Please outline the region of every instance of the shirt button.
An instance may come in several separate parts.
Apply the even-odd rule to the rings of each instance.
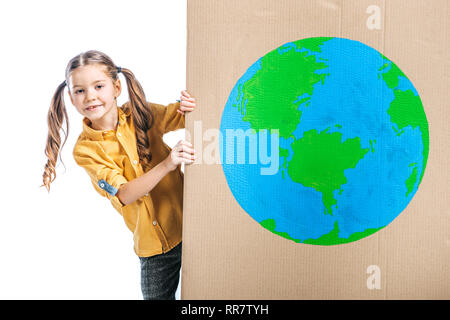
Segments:
[[[154,227],[155,226],[157,225],[157,221],[155,219],[153,222]]]
[[[122,136],[120,132],[116,134],[119,136],[120,138]]]
[[[139,162],[137,160],[133,160],[133,164],[135,165]]]

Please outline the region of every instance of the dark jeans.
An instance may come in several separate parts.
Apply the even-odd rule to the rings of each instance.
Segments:
[[[175,293],[179,283],[181,263],[182,243],[180,243],[168,252],[149,257],[139,257],[141,268],[141,288],[144,300],[175,300]]]

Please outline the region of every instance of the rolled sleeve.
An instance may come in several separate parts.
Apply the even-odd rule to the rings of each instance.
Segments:
[[[89,176],[96,191],[101,195],[109,199],[114,208],[121,214],[124,206],[116,195],[121,185],[127,183],[127,179],[123,175],[123,170],[116,165],[112,159],[109,159],[107,155],[95,150],[84,150],[81,148],[78,150],[74,149],[73,156],[75,161],[79,166],[83,167]]]
[[[177,111],[180,107],[180,102],[171,103],[166,106],[159,104],[152,103],[148,102],[153,111],[155,116],[155,124],[159,127],[162,134],[179,129],[185,128],[185,116]]]

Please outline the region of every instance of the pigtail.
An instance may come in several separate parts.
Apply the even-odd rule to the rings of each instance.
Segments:
[[[130,102],[131,114],[133,118],[133,122],[135,127],[137,146],[138,153],[144,172],[150,170],[150,162],[152,158],[152,155],[150,151],[150,145],[147,131],[153,126],[154,118],[152,111],[148,106],[144,92],[140,84],[130,70],[125,68],[120,68],[126,80]]]
[[[63,97],[64,93],[64,89],[66,85],[66,81],[65,81],[59,85],[52,99],[47,118],[48,124],[48,134],[45,152],[48,159],[47,163],[46,163],[43,175],[43,187],[44,185],[49,193],[50,189],[50,184],[56,179],[56,172],[55,167],[57,160],[58,154],[60,155],[62,147],[63,147],[67,139],[69,131],[69,126],[68,117]],[[61,146],[60,130],[62,129],[65,135],[64,141]],[[64,120],[66,121],[66,131],[62,128]],[[62,162],[61,156],[60,159]]]

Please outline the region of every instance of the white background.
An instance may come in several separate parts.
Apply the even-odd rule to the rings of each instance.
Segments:
[[[186,86],[186,0],[157,0],[37,1],[0,1],[0,39],[1,145],[1,165],[0,264],[0,299],[141,299],[139,258],[134,254],[132,234],[126,227],[122,218],[106,198],[101,197],[94,189],[86,172],[73,161],[72,154],[73,146],[82,128],[82,117],[71,104],[66,91],[65,101],[69,116],[69,136],[61,154],[64,165],[58,159],[56,180],[51,184],[50,194],[44,187],[40,187],[46,158],[44,152],[48,132],[47,115],[51,99],[57,87],[64,79],[64,71],[69,60],[80,52],[95,49],[110,55],[116,65],[130,69],[142,85],[149,101],[165,104],[175,101]],[[164,136],[171,148],[179,139],[184,139],[184,129]],[[123,91],[118,100],[119,106],[128,100],[124,78],[121,74]]]

